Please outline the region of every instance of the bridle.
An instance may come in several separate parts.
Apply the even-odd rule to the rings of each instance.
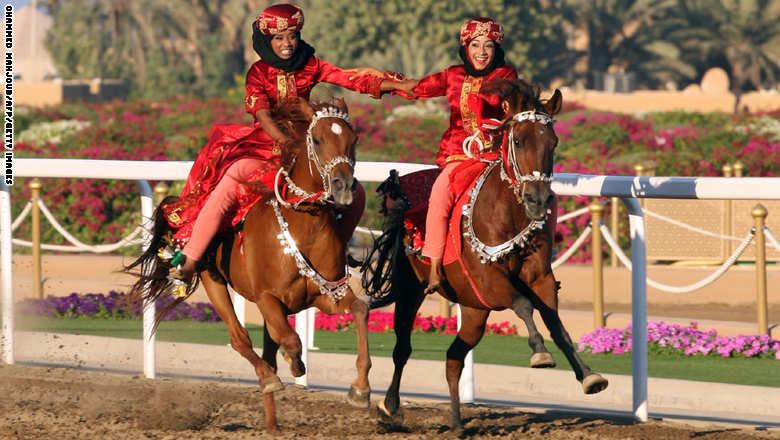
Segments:
[[[330,199],[332,191],[330,180],[332,171],[338,164],[345,163],[354,171],[354,159],[350,158],[345,155],[336,156],[323,165],[315,151],[312,130],[321,119],[330,118],[341,119],[351,128],[348,114],[335,107],[328,107],[316,112],[309,125],[306,135],[307,156],[309,163],[309,171],[313,175],[311,165],[314,164],[322,179],[323,190],[313,193],[308,192],[297,186],[289,176],[288,172],[281,167],[275,176],[274,187],[276,199],[272,199],[268,202],[273,208],[280,230],[277,237],[285,255],[290,255],[294,260],[301,276],[309,279],[317,285],[321,294],[330,297],[335,304],[347,294],[350,276],[349,267],[345,266],[345,276],[335,281],[330,281],[321,276],[301,252],[290,232],[279,205],[289,208],[298,209],[302,203],[310,203],[322,205],[332,203]],[[279,181],[282,176],[285,180],[285,186],[298,197],[291,200],[284,200],[279,191]]]
[[[545,113],[534,110],[518,112],[511,119],[507,126],[508,133],[506,147],[502,148],[501,151],[503,166],[501,168],[501,178],[509,184],[517,199],[518,203],[522,204],[526,185],[529,182],[543,182],[548,183],[552,182],[552,176],[537,170],[533,170],[530,174],[523,174],[518,167],[517,162],[516,149],[514,145],[514,126],[523,122],[528,121],[532,123],[540,123],[544,125],[552,124],[554,120],[551,116]]]
[[[331,203],[332,190],[330,182],[333,169],[339,164],[346,163],[354,171],[355,160],[343,154],[332,158],[323,165],[315,150],[312,130],[321,119],[328,118],[335,118],[343,120],[351,129],[350,120],[348,114],[335,107],[328,107],[316,111],[308,127],[305,138],[310,172],[313,176],[312,162],[322,178],[323,191],[309,192],[301,188],[294,183],[286,170],[281,166],[274,180],[274,192],[279,203],[284,207],[296,209],[303,203],[310,203],[324,205]],[[285,179],[285,186],[297,197],[291,200],[285,200],[279,192],[281,178]]]
[[[505,138],[510,146],[502,143],[501,155],[499,159],[490,162],[485,170],[478,179],[473,189],[469,193],[470,199],[463,207],[463,214],[465,221],[464,239],[471,249],[479,258],[481,263],[496,262],[513,253],[517,248],[522,249],[526,247],[536,230],[540,230],[544,227],[549,209],[542,220],[532,220],[519,232],[515,236],[504,242],[497,245],[487,245],[478,238],[473,226],[474,209],[479,193],[488,176],[495,167],[499,167],[501,179],[508,182],[519,204],[522,204],[526,183],[539,181],[548,183],[552,181],[552,177],[537,170],[533,171],[529,174],[522,174],[517,165],[514,141],[513,129],[515,125],[527,121],[534,123],[539,122],[545,125],[553,123],[553,119],[550,115],[532,110],[515,114],[505,128],[510,132]]]

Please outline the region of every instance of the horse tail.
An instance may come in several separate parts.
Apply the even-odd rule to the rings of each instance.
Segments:
[[[140,257],[124,267],[123,271],[139,277],[129,290],[127,297],[130,303],[143,305],[157,302],[157,309],[154,330],[168,313],[185,300],[194,292],[198,285],[198,279],[196,275],[188,285],[184,285],[168,276],[172,267],[171,260],[159,255],[161,249],[166,249],[169,253],[173,248],[172,240],[173,228],[169,225],[161,206],[178,200],[177,196],[170,196],[165,198],[155,210],[153,215],[152,238],[149,245]],[[132,270],[140,266],[140,274]]]
[[[370,304],[371,308],[377,308],[394,302],[398,296],[396,280],[400,272],[399,258],[405,258],[405,252],[403,240],[405,236],[404,216],[409,207],[409,203],[401,187],[397,170],[391,170],[390,175],[377,189],[381,196],[382,201],[380,211],[385,217],[383,232],[375,241],[361,269],[363,273],[361,283],[367,294],[371,299]]]

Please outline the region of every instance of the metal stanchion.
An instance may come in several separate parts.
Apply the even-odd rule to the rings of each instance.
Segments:
[[[153,190],[155,203],[158,206],[164,198],[168,195],[169,185],[163,181],[159,181],[155,186]]]
[[[751,214],[754,218],[755,230],[755,234],[754,238],[756,247],[755,260],[757,295],[757,311],[758,335],[768,334],[767,303],[767,284],[766,263],[764,227],[768,211],[763,205],[758,204],[752,209]]]
[[[743,177],[743,173],[744,165],[739,161],[738,161],[733,164],[734,177]]]
[[[594,198],[589,208],[590,209],[592,229],[591,228],[592,238],[591,242],[592,248],[593,280],[593,298],[594,328],[605,327],[603,300],[603,273],[602,240],[600,227],[602,215],[604,211],[603,206],[598,198]]]
[[[29,184],[31,191],[31,211],[32,223],[31,227],[32,255],[32,279],[34,298],[43,299],[42,270],[41,252],[40,229],[40,209],[38,205],[40,198],[40,191],[42,184],[38,178],[34,178]]]
[[[636,164],[634,167],[635,173],[636,176],[641,177],[645,175],[645,169],[644,165],[640,164]],[[640,205],[644,210],[645,206],[645,199],[643,198],[639,200]]]

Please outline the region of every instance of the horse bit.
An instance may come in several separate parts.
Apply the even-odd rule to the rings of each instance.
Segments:
[[[534,231],[543,228],[547,218],[540,220],[532,220],[526,227],[510,240],[495,246],[486,245],[476,235],[473,225],[473,211],[480,190],[490,172],[503,161],[501,157],[491,163],[480,176],[474,188],[468,192],[470,199],[463,207],[462,213],[466,220],[466,230],[463,235],[474,253],[478,255],[482,264],[498,261],[512,252],[516,247],[524,248]],[[522,204],[521,192],[525,190],[525,183],[534,181],[551,182],[553,177],[535,170],[530,174],[522,174],[517,166],[513,131],[510,125],[508,140],[509,147],[507,160],[511,165],[511,169],[514,179],[509,176],[504,166],[500,167],[502,181],[508,182],[519,204]],[[525,121],[538,122],[547,125],[554,121],[550,115],[533,110],[517,113],[512,118],[512,125]],[[464,140],[464,151],[468,148]],[[522,191],[519,187],[519,183],[522,183]],[[549,208],[546,214],[550,213]]]
[[[319,193],[309,193],[295,185],[285,170],[280,167],[274,182],[274,190],[276,197],[268,202],[273,208],[281,231],[276,237],[279,241],[285,255],[291,255],[294,259],[300,275],[313,281],[318,287],[321,294],[329,296],[335,304],[345,296],[349,286],[348,282],[350,277],[349,267],[345,265],[345,276],[335,281],[328,281],[317,272],[309,263],[298,248],[288,228],[288,224],[284,219],[279,205],[295,209],[306,200],[315,203],[325,204],[332,193],[328,177],[337,164],[346,163],[354,169],[354,160],[344,155],[334,157],[323,166],[316,153],[312,134],[313,127],[323,118],[337,118],[342,120],[348,125],[350,124],[349,117],[345,112],[333,107],[329,107],[316,112],[307,130],[306,141],[310,172],[311,174],[311,163],[313,162],[323,181],[324,190]],[[301,198],[297,203],[289,203],[284,200],[279,193],[279,178],[283,175],[291,191]]]

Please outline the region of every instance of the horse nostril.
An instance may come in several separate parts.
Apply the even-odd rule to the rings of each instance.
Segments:
[[[546,205],[544,206],[548,206],[548,207],[552,205],[554,199],[554,195],[552,194],[551,194],[547,197],[546,201]]]
[[[340,192],[345,190],[346,186],[344,179],[340,178],[333,178],[332,181],[332,186],[335,191],[339,191]]]

